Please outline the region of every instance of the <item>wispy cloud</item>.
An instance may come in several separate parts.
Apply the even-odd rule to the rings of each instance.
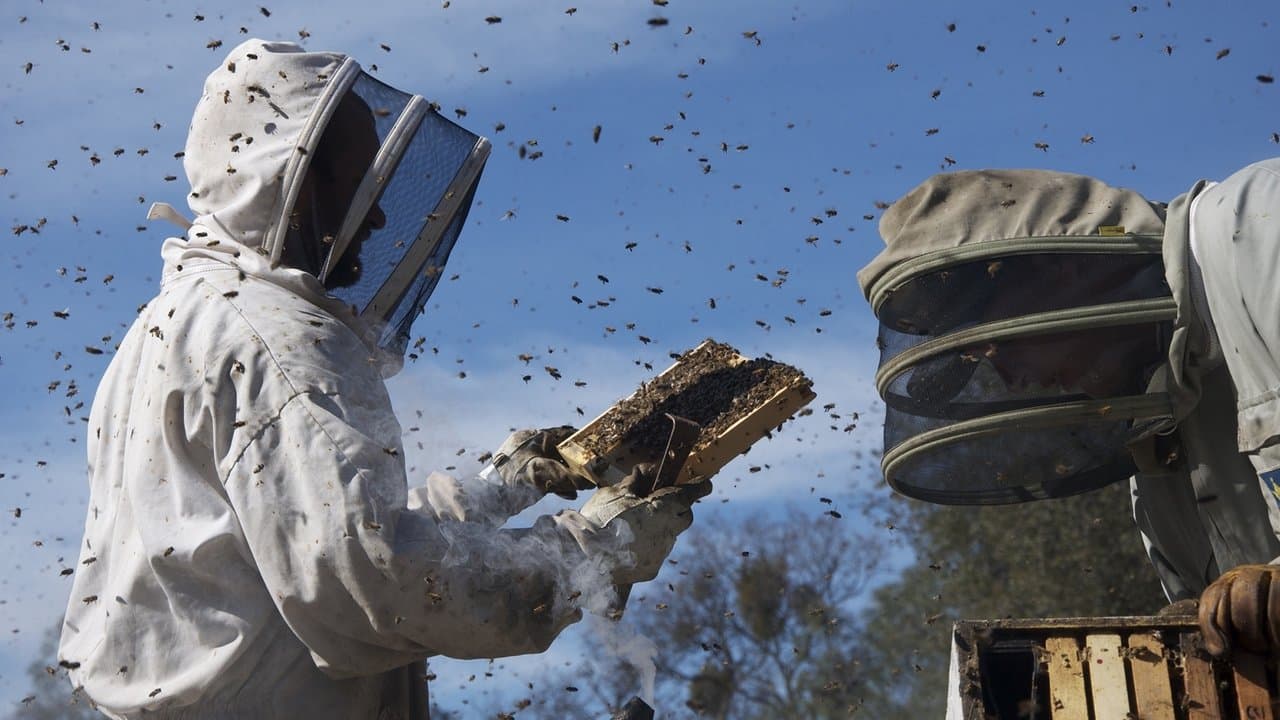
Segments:
[[[753,48],[741,33],[783,22],[794,10],[771,3],[705,2],[675,4],[665,8],[626,0],[590,0],[574,10],[519,0],[393,3],[374,12],[353,12],[351,7],[293,0],[271,4],[269,17],[261,13],[258,2],[205,8],[195,6],[159,13],[152,7],[96,4],[41,6],[22,22],[0,27],[0,40],[11,63],[32,63],[32,70],[13,79],[0,101],[0,113],[29,118],[32,124],[0,141],[12,165],[36,147],[47,152],[49,144],[31,140],[60,137],[93,145],[122,144],[127,147],[159,140],[169,147],[179,146],[204,77],[232,47],[250,37],[297,41],[310,49],[348,52],[385,81],[453,106],[509,102],[531,94],[575,89],[596,82],[633,83],[644,77],[670,76],[702,58],[721,63]],[[839,2],[807,3],[806,14],[837,13]],[[85,123],[84,106],[98,108],[91,124]],[[665,17],[670,25],[651,28],[649,19]],[[154,120],[168,129],[157,134],[148,127]]]

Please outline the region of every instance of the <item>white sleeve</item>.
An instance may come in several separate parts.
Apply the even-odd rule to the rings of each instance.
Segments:
[[[336,677],[365,675],[390,669],[434,653],[463,658],[488,658],[543,651],[563,628],[581,616],[578,607],[610,591],[610,563],[625,555],[624,541],[572,511],[538,519],[530,529],[498,530],[491,523],[469,521],[470,511],[454,494],[455,506],[439,513],[428,504],[410,510],[397,431],[372,437],[345,420],[340,399],[305,391],[291,398],[275,420],[246,447],[226,479],[226,488],[261,576],[285,622],[309,649],[318,667]]]
[[[532,485],[506,483],[491,464],[479,473],[463,480],[436,471],[429,475],[424,487],[410,489],[410,507],[422,507],[439,518],[482,523],[498,528],[509,519],[535,504],[543,497],[543,493]]]

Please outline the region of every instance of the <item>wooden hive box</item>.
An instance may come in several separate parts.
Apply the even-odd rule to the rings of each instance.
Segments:
[[[660,461],[672,426],[665,413],[681,416],[703,426],[676,483],[694,482],[711,476],[815,398],[809,379],[793,367],[767,359],[750,360],[730,346],[709,339],[677,358],[674,364],[626,398],[612,406],[557,446],[566,463],[592,477],[599,485],[612,485],[624,478],[637,463]]]
[[[1194,617],[1119,617],[978,621],[961,621],[954,628],[947,720],[983,720],[1009,718],[1043,720],[1275,720],[1280,706],[1276,667],[1261,656],[1237,653],[1229,662],[1213,660],[1204,651]]]

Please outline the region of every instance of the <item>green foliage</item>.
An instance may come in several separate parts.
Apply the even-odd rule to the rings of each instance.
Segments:
[[[743,560],[732,585],[737,597],[738,612],[750,637],[757,642],[766,643],[777,639],[785,630],[789,616],[787,604],[789,590],[786,555],[774,549],[767,554]]]
[[[1126,485],[1072,498],[1010,507],[955,509],[899,500],[901,520],[889,531],[872,523],[792,512],[781,519],[758,517],[736,524],[702,524],[681,539],[670,566],[659,580],[636,588],[622,622],[658,645],[657,702],[660,718],[843,718],[852,716],[890,720],[941,717],[944,712],[951,626],[957,619],[1151,614],[1165,604],[1130,515]],[[541,679],[526,706],[504,710],[523,718],[605,718],[641,690],[637,673],[616,657],[589,657],[562,678]],[[73,691],[64,671],[54,668],[58,627],[48,632],[38,661],[28,669],[31,687],[11,718],[101,718]],[[898,541],[911,545],[917,561],[889,583],[874,587],[888,571],[886,555]],[[449,712],[433,706],[433,717]],[[564,692],[572,684],[582,692]]]
[[[624,619],[658,645],[657,710],[663,718],[865,718],[895,720],[943,717],[952,624],[959,619],[1152,614],[1165,604],[1132,520],[1126,484],[1073,498],[1016,506],[979,508],[943,507],[896,499],[891,512],[872,507],[867,515],[896,518],[891,523],[792,514],[778,521],[759,516],[738,525],[700,524],[679,542],[674,572],[636,589]],[[534,704],[521,718],[605,718],[640,689],[635,672],[611,657],[590,657],[560,681],[542,681],[541,688],[558,688],[571,680],[582,693],[535,693]],[[904,544],[911,549],[905,570],[895,575],[887,559]]]
[[[722,523],[699,526],[681,539],[671,567],[657,581],[635,589],[623,620],[658,645],[657,715],[664,718],[846,718],[858,701],[858,682],[854,659],[856,644],[856,607],[870,600],[871,582],[882,571],[883,545],[858,532],[858,525],[826,515],[816,518],[793,511],[779,521],[758,517],[733,526]],[[545,706],[537,701],[528,717],[602,717],[640,691],[635,671],[610,657],[591,657],[569,674],[584,691],[579,708],[567,708],[561,695]],[[557,687],[560,683],[543,681],[542,687]]]

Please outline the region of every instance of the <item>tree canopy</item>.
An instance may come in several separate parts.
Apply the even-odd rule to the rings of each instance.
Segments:
[[[956,620],[1019,617],[1077,617],[1155,614],[1166,602],[1130,514],[1126,483],[1078,496],[1023,505],[978,508],[933,506],[911,501],[909,533],[917,560],[896,581],[880,589],[873,608],[860,625],[865,716],[881,719],[939,717],[944,713],[951,628]]]
[[[623,621],[657,645],[657,680],[654,692],[660,716],[727,719],[867,717],[886,720],[943,716],[952,624],[959,619],[1152,614],[1165,602],[1130,515],[1126,486],[1122,484],[1072,498],[1006,507],[944,507],[898,499],[898,521],[886,526],[793,512],[778,519],[759,515],[735,526],[723,523],[695,527],[679,545],[671,571],[633,597]],[[637,672],[618,659],[594,657],[546,682],[521,717],[606,717],[641,690]],[[899,574],[893,574],[895,546],[902,542],[913,558]],[[580,692],[555,692],[568,684]]]

